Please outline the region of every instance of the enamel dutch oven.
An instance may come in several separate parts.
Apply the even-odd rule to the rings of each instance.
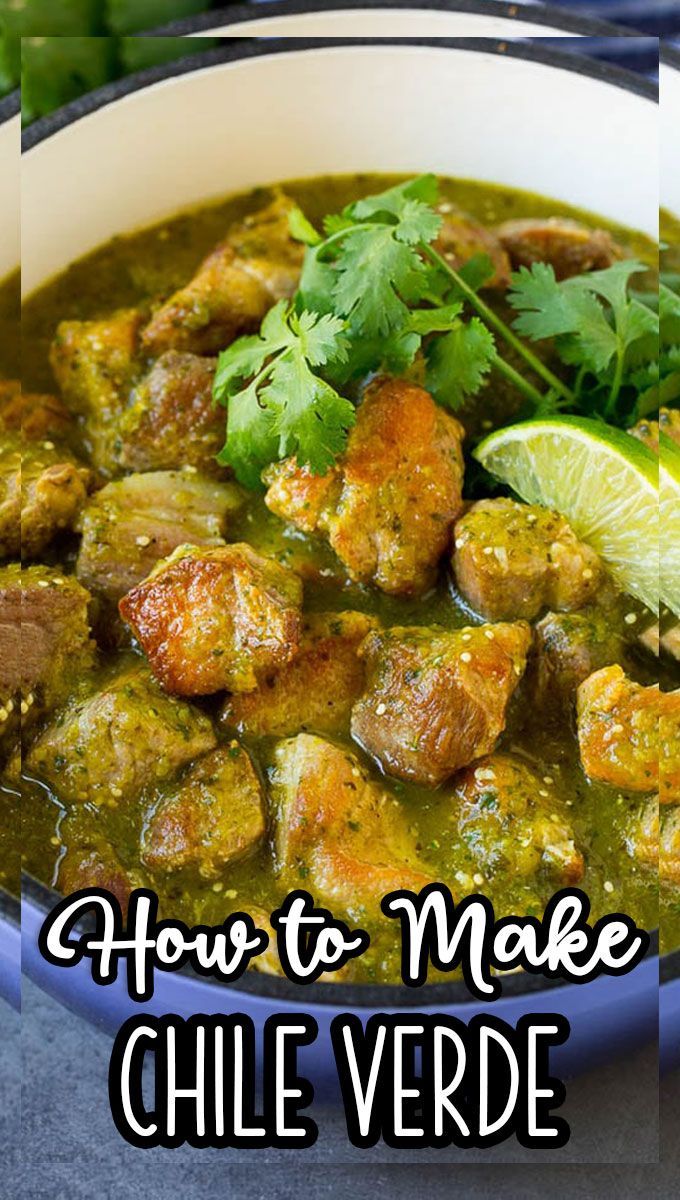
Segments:
[[[20,255],[19,218],[20,123],[18,92],[0,100],[0,282],[18,268]],[[0,887],[0,996],[18,1008],[20,1001],[20,932],[18,900]]]
[[[653,234],[657,233],[657,183],[658,113],[654,86],[619,69],[560,54],[548,47],[474,38],[438,39],[404,37],[397,40],[331,39],[235,40],[202,55],[113,84],[32,126],[26,133],[22,183],[23,286],[28,294],[72,261],[113,236],[159,220],[188,205],[279,179],[342,172],[437,172],[531,188]],[[334,1075],[328,1024],[337,1013],[408,1009],[450,1013],[468,1021],[481,1007],[460,983],[430,985],[417,992],[403,987],[317,984],[304,988],[282,979],[250,973],[235,985],[221,986],[188,973],[160,975],[147,1011],[188,1013],[247,1012],[259,1027],[271,1013],[311,1012],[319,1024],[319,1040],[300,1063],[318,1086]],[[525,1012],[562,1012],[571,1021],[572,1035],[553,1061],[558,1071],[571,1074],[656,1037],[658,1016],[658,955],[655,948],[632,973],[621,979],[604,978],[582,986],[561,986],[521,974],[508,977],[493,1013],[514,1024]],[[93,984],[86,969],[49,967],[37,950],[38,931],[57,895],[29,878],[23,887],[23,968],[41,987],[101,1026],[114,1031],[135,1008],[120,982],[103,988]]]
[[[662,53],[660,76],[661,110],[661,203],[675,215],[680,215],[680,164],[677,151],[678,131],[680,120],[680,52],[665,48]],[[680,950],[663,957],[660,966],[660,979],[659,1029],[661,1062],[664,1068],[680,1066]]]
[[[457,36],[476,37],[574,36],[611,37],[632,36],[630,31],[599,20],[590,20],[558,7],[531,0],[509,3],[492,0],[427,0],[373,0],[360,4],[345,0],[255,0],[263,9],[255,15],[252,4],[238,4],[175,22],[155,32],[196,36],[233,34],[239,36],[344,36],[376,38],[385,35],[392,37],[424,36],[443,37]]]

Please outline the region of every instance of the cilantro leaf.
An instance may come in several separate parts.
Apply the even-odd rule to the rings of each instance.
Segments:
[[[428,389],[441,404],[454,410],[460,408],[466,398],[478,392],[492,366],[495,355],[495,343],[493,335],[478,317],[474,317],[468,323],[458,322],[452,330],[444,336],[433,341],[427,353],[426,385]]]
[[[259,335],[239,338],[219,356],[213,389],[214,399],[228,409],[227,439],[218,461],[232,466],[238,479],[249,488],[259,487],[262,468],[277,459],[296,453],[300,465],[309,465],[314,473],[324,473],[342,450],[355,417],[354,406],[312,370],[333,361],[342,362],[347,356],[343,321],[334,316],[295,310],[292,304],[281,300],[264,317]]]
[[[283,356],[262,396],[267,407],[273,414],[272,428],[278,439],[278,458],[285,458],[295,453],[299,466],[308,465],[314,474],[325,474],[345,447],[349,428],[354,424],[356,412],[352,403],[338,394],[331,385],[312,373],[301,351],[297,350],[290,357]]]
[[[333,287],[334,311],[351,320],[357,332],[367,336],[386,335],[408,321],[409,302],[414,302],[422,296],[427,275],[425,264],[413,247],[399,240],[397,226],[372,226],[366,229],[351,230],[345,238],[335,265],[336,279]]]
[[[314,246],[320,243],[323,239],[299,207],[298,205],[294,205],[289,209],[288,216],[288,224],[291,235],[294,239],[303,243],[309,246]]]
[[[520,314],[513,323],[517,332],[536,340],[554,337],[556,351],[564,363],[578,369],[576,391],[581,407],[614,418],[623,390],[635,385],[632,371],[641,364],[658,359],[659,318],[652,308],[628,292],[631,277],[645,268],[635,260],[623,260],[603,270],[589,273],[558,282],[550,265],[538,263],[513,275],[509,303]],[[623,398],[620,419],[626,418],[631,407],[631,400]]]

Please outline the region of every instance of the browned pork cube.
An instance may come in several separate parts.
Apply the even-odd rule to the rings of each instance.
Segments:
[[[53,568],[36,565],[20,569],[17,563],[0,568],[0,700],[5,704],[8,699],[21,708],[23,725],[29,725],[31,720],[56,706],[92,667],[94,659],[94,645],[91,640],[88,619],[89,594],[76,580]]]
[[[245,543],[212,548],[181,547],[158,565],[149,577],[120,600],[121,616],[135,632],[155,674],[169,692],[184,695],[207,694],[223,690],[239,692],[255,690],[262,678],[290,662],[298,651],[301,632],[302,583],[293,572],[273,561],[259,556]]]
[[[657,872],[659,865],[659,804],[657,796],[651,796],[634,813],[629,823],[625,843],[628,854],[645,867],[651,867]]]
[[[127,403],[129,393],[138,370],[139,331],[143,318],[137,309],[124,309],[100,320],[60,322],[50,352],[50,362],[62,394],[69,408],[80,417],[85,440],[94,465],[108,473],[118,470],[117,422]]]
[[[129,872],[122,865],[111,845],[105,839],[98,839],[96,845],[89,845],[69,847],[59,866],[57,885],[60,891],[66,896],[83,889],[102,888],[109,892],[118,900],[123,916],[126,916],[131,892],[134,888],[143,886],[143,880],[139,872]]]
[[[590,675],[604,666],[620,662],[625,653],[625,640],[612,621],[612,614],[605,608],[591,606],[577,613],[547,613],[535,626],[535,642],[536,694],[543,702],[553,698],[571,702],[575,697],[577,687]]]
[[[224,410],[213,404],[212,389],[216,360],[169,350],[162,355],[132,393],[130,406],[121,417],[118,430],[120,446],[118,458],[122,468],[138,471],[156,471],[192,466],[215,474],[219,469],[215,460],[224,443],[226,427]]]
[[[672,805],[662,813],[659,855],[659,876],[662,883],[674,887],[680,886],[680,805]]]
[[[290,886],[303,886],[328,903],[337,903],[351,913],[359,913],[368,905],[377,905],[384,894],[403,887],[417,892],[431,880],[416,854],[404,810],[379,784],[371,780],[354,755],[318,737],[302,733],[278,745],[271,780],[272,807],[275,821],[275,845],[278,866]]]
[[[19,383],[0,383],[0,430],[2,434],[0,450],[0,556],[32,558],[40,555],[57,533],[71,528],[86,498],[92,473],[78,461],[66,443],[72,429],[68,413],[53,396],[22,394]]]
[[[235,741],[227,747],[218,748],[196,762],[169,795],[161,798],[145,824],[142,840],[142,859],[152,871],[173,872],[187,867],[207,879],[215,879],[231,864],[252,853],[264,839],[265,819],[262,785],[248,753]]]
[[[297,286],[305,248],[291,237],[288,218],[294,203],[281,193],[271,204],[246,218],[230,230],[225,241],[216,247],[201,264],[192,280],[168,299],[157,311],[144,331],[143,339],[146,350],[157,355],[168,349],[184,350],[199,354],[211,354],[223,349],[240,334],[256,329],[269,308],[278,300],[292,295]]]
[[[461,768],[493,750],[505,726],[507,705],[524,671],[531,638],[529,627],[523,623],[479,627],[452,632],[434,628],[395,628],[383,633],[370,633],[360,649],[367,666],[367,687],[352,712],[352,735],[377,760],[386,773],[429,786],[437,786]]]
[[[464,433],[461,424],[435,404],[428,392],[408,381],[382,378],[368,388],[345,450],[335,469],[322,478],[311,476],[309,471],[287,462],[271,467],[265,476],[269,487],[265,500],[271,510],[307,532],[323,532],[354,581],[374,584],[386,592],[398,595],[420,594],[434,584],[439,561],[449,547],[452,524],[461,509],[463,466],[461,443]]]
[[[628,678],[619,665],[612,665],[595,672],[579,686],[577,694],[578,737],[583,768],[589,777],[625,790],[648,792],[657,788],[659,772],[659,690],[657,686],[643,687]]]
[[[659,697],[659,778],[660,800],[662,804],[680,804],[680,689],[672,692],[660,692]]]
[[[3,436],[0,446],[0,558],[19,558],[21,551],[21,507],[22,503],[21,488],[21,444],[15,435]]]
[[[561,280],[590,271],[607,268],[623,257],[623,252],[608,232],[598,229],[592,229],[578,222],[561,217],[546,218],[511,219],[498,227],[496,231],[501,243],[510,256],[513,268],[529,267],[536,262],[549,263],[554,269],[557,279]]]
[[[659,453],[659,439],[661,431],[679,445],[680,443],[680,409],[668,409],[662,407],[659,411],[659,416],[658,420],[643,419],[630,429],[629,433],[644,443],[657,454]]]
[[[0,381],[0,431],[20,433],[27,439],[31,441],[53,440],[60,441],[68,437],[71,431],[72,419],[68,411],[57,397],[50,395],[23,393],[19,381]]]
[[[146,577],[160,559],[165,558],[180,545],[222,545],[229,515],[242,501],[242,495],[234,485],[219,482],[189,470],[133,474],[108,484],[92,497],[81,516],[80,529],[83,534],[75,572],[86,586],[116,602],[127,592]]]
[[[72,529],[86,500],[92,473],[49,441],[41,444],[26,443],[21,450],[21,558],[35,558],[43,552],[57,534]]]
[[[348,731],[352,706],[364,688],[365,666],[357,651],[365,636],[380,625],[376,619],[357,612],[345,612],[312,614],[305,619],[299,652],[291,663],[263,682],[255,691],[230,697],[223,710],[224,722],[240,731],[259,736],[287,736],[302,731],[340,734]]]
[[[453,268],[459,268],[476,256],[484,254],[490,258],[493,269],[493,274],[486,287],[507,288],[510,281],[510,261],[507,253],[493,230],[482,225],[467,214],[444,202],[439,209],[443,216],[443,224],[434,246]]]
[[[216,741],[212,725],[207,716],[187,703],[166,695],[145,667],[135,665],[115,676],[99,691],[84,698],[76,696],[37,740],[27,758],[29,770],[44,778],[62,801],[101,803],[134,800],[143,788],[168,777],[196,756],[213,748]]]
[[[550,785],[523,759],[510,754],[496,754],[483,758],[456,778],[454,796],[459,830],[462,838],[488,881],[500,874],[517,880],[525,879],[544,870],[556,883],[576,884],[584,875],[584,858],[576,844],[575,835],[563,803]]]
[[[602,583],[603,573],[599,558],[591,548],[579,541],[566,520],[550,510],[500,498],[477,501],[456,524],[453,564],[457,586],[473,609],[489,620],[533,619],[546,607],[561,610],[580,609],[590,601]]]

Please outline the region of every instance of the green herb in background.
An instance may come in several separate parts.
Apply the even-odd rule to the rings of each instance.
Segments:
[[[0,31],[16,37],[90,35],[106,32],[104,12],[105,7],[104,0],[0,0]]]
[[[130,73],[177,60],[188,55],[209,49],[216,43],[217,39],[211,38],[165,37],[145,37],[128,36],[120,38],[120,58],[124,74]]]
[[[46,113],[105,83],[113,77],[117,63],[117,47],[114,39],[103,37],[49,37],[22,38],[22,112],[24,123],[29,122]]]
[[[104,8],[108,27],[111,32],[121,34],[130,34],[161,27],[175,20],[198,14],[207,10],[211,5],[204,0],[105,0],[104,4],[98,2],[97,7]]]
[[[0,33],[0,97],[15,89],[19,85],[20,75],[20,39]]]
[[[23,117],[25,123],[44,115],[87,91],[121,75],[202,51],[214,44],[214,39],[144,38],[129,36],[209,9],[212,5],[206,0],[0,0],[0,96],[18,86],[21,72],[24,92]],[[19,46],[22,38],[26,40],[22,59]]]

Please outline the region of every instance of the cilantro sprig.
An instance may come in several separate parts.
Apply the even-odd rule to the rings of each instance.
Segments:
[[[611,268],[558,282],[551,266],[540,263],[514,274],[507,299],[517,315],[511,327],[478,293],[494,272],[487,254],[479,254],[457,270],[436,249],[442,218],[435,208],[439,190],[435,176],[425,175],[354,202],[326,220],[320,233],[297,207],[290,212],[290,233],[307,247],[298,291],[291,302],[280,302],[266,315],[258,335],[240,338],[220,355],[214,386],[215,399],[228,408],[228,438],[219,460],[233,467],[239,480],[250,487],[259,486],[263,467],[292,454],[315,473],[324,474],[342,452],[355,419],[355,406],[342,392],[354,392],[355,382],[380,369],[403,375],[422,353],[426,386],[439,404],[455,410],[484,387],[491,370],[501,375],[523,395],[533,416],[565,409],[596,414],[621,425],[680,395],[680,298],[671,285],[663,286],[656,302],[633,292],[630,279],[644,268],[636,260],[616,263]],[[529,343],[550,339],[570,381],[555,374]],[[528,379],[500,354],[496,341],[507,344],[528,369]]]
[[[218,461],[231,466],[240,482],[253,489],[259,486],[262,469],[271,462],[295,454],[300,465],[309,465],[314,473],[324,474],[344,447],[355,418],[355,406],[341,395],[315,370],[333,361],[341,361],[347,352],[343,321],[331,315],[320,315],[304,310],[298,313],[287,301],[279,301],[264,318],[259,334],[238,339],[219,359],[213,390],[217,401],[229,407],[227,441]]]
[[[576,406],[587,412],[597,413],[610,420],[617,416],[630,417],[631,401],[625,398],[626,389],[639,390],[640,368],[658,366],[659,316],[647,305],[631,294],[629,288],[631,277],[646,269],[637,260],[624,260],[604,269],[557,282],[552,265],[536,262],[530,269],[522,268],[512,276],[509,304],[520,314],[513,323],[516,331],[534,341],[553,338],[556,352],[563,362],[577,371],[573,388]]]

